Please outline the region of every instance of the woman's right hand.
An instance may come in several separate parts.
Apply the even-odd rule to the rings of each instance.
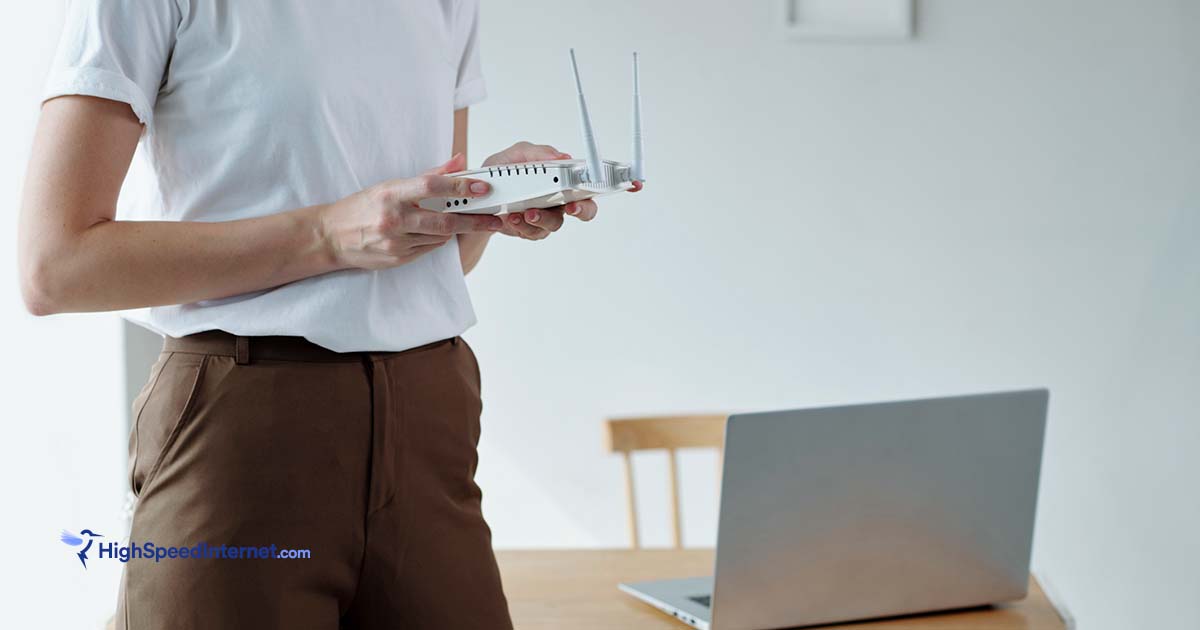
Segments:
[[[337,268],[385,269],[405,264],[444,245],[459,234],[477,232],[498,232],[504,224],[499,217],[491,215],[473,215],[437,212],[419,208],[418,203],[423,199],[437,197],[477,198],[486,196],[490,191],[489,183],[475,179],[446,177],[441,166],[417,177],[387,181],[321,208],[319,223],[323,239],[331,250]],[[460,158],[456,155],[448,164]]]

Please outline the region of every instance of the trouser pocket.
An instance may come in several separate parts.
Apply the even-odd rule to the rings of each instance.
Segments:
[[[129,465],[131,488],[135,496],[140,497],[153,480],[189,420],[208,360],[208,355],[181,353],[165,353],[160,358],[150,380],[135,404],[135,418],[130,440],[130,456]]]

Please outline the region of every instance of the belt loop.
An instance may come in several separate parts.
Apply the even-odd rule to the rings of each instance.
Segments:
[[[237,365],[246,365],[250,363],[250,338],[243,336],[237,336],[235,342],[235,361]]]

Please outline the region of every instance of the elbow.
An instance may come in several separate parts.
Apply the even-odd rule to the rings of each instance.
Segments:
[[[52,302],[41,300],[37,300],[26,297],[25,302],[26,309],[28,313],[36,317],[43,317],[57,314],[64,311],[55,307]]]
[[[75,234],[60,235],[38,238],[30,238],[24,234],[18,241],[18,256],[19,284],[23,301],[27,311],[34,316],[40,317],[64,313],[100,310],[86,300],[92,288],[100,276],[101,271],[95,263],[89,261],[82,240]]]
[[[20,272],[20,285],[23,301],[27,311],[34,316],[41,317],[65,312],[60,284],[55,278],[55,270],[53,264],[47,260],[22,260]]]

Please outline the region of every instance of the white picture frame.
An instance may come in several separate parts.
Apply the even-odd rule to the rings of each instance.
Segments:
[[[853,42],[905,42],[911,40],[915,33],[915,0],[777,0],[778,20],[783,37],[788,40],[800,41]]]

